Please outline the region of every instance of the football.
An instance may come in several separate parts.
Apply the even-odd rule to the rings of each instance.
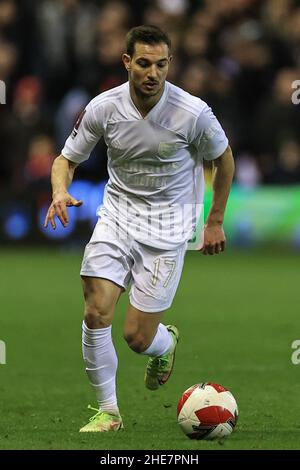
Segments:
[[[231,392],[222,386],[218,384],[208,382],[193,385],[183,393],[178,403],[177,412],[178,422],[185,435],[191,439],[203,440],[222,440],[231,434],[236,425],[238,416],[238,407],[235,399]]]

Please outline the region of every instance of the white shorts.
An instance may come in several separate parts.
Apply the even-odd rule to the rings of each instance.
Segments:
[[[187,244],[183,243],[178,249],[166,251],[147,246],[128,237],[116,237],[115,231],[100,220],[97,224],[92,237],[85,249],[80,275],[107,279],[126,289],[131,284],[129,295],[131,305],[144,312],[159,312],[168,309],[171,305],[178,286],[182,271]]]

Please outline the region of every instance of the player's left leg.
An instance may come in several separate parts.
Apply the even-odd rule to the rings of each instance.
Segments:
[[[148,349],[153,342],[158,332],[160,333],[160,341],[153,347],[154,355],[157,355],[170,347],[171,343],[171,338],[165,327],[160,323],[164,312],[157,313],[152,315],[142,311],[131,305],[128,308],[124,325],[124,337],[131,349],[138,353],[141,353]]]
[[[145,380],[146,387],[152,390],[156,389],[167,381],[173,369],[176,348],[179,336],[177,328],[171,325],[166,326],[161,323],[164,311],[170,307],[176,292],[181,275],[186,247],[186,243],[173,250],[161,250],[136,242],[133,247],[131,253],[134,260],[132,271],[133,282],[130,292],[130,306],[128,310],[124,330],[124,335],[130,347],[136,352],[150,356],[146,369]]]
[[[174,326],[170,325],[165,326],[161,321],[164,312],[150,314],[142,311],[130,305],[128,309],[124,326],[124,336],[130,348],[138,353],[150,356],[147,366],[145,376],[145,384],[147,388],[154,390],[167,381],[171,374],[173,369],[175,357],[175,351],[179,337],[178,329]]]

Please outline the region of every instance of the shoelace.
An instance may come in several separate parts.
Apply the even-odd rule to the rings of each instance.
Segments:
[[[168,359],[164,357],[159,357],[161,358],[154,358],[149,365],[149,371],[156,373],[157,372],[158,372],[160,368],[163,372],[165,368],[168,365],[169,361]]]
[[[93,415],[90,419],[89,417],[89,421],[93,421],[94,420],[100,415],[104,412],[100,410],[95,408],[90,405],[89,404],[87,408],[92,410],[97,412],[95,413],[97,414]]]
[[[169,361],[168,358],[161,357],[160,359],[159,357],[158,364],[158,368],[162,370],[164,373],[165,368],[169,365]]]

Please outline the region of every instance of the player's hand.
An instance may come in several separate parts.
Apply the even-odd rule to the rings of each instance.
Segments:
[[[203,247],[199,250],[205,255],[211,255],[218,254],[224,251],[225,249],[226,240],[224,231],[222,225],[218,224],[206,224],[204,227],[204,240]]]
[[[73,206],[78,207],[82,205],[84,201],[80,200],[78,201],[67,192],[60,192],[53,195],[53,200],[47,212],[46,219],[45,217],[44,227],[47,229],[49,220],[54,231],[56,228],[55,216],[57,216],[63,226],[66,227],[69,220],[68,216],[67,207]]]

